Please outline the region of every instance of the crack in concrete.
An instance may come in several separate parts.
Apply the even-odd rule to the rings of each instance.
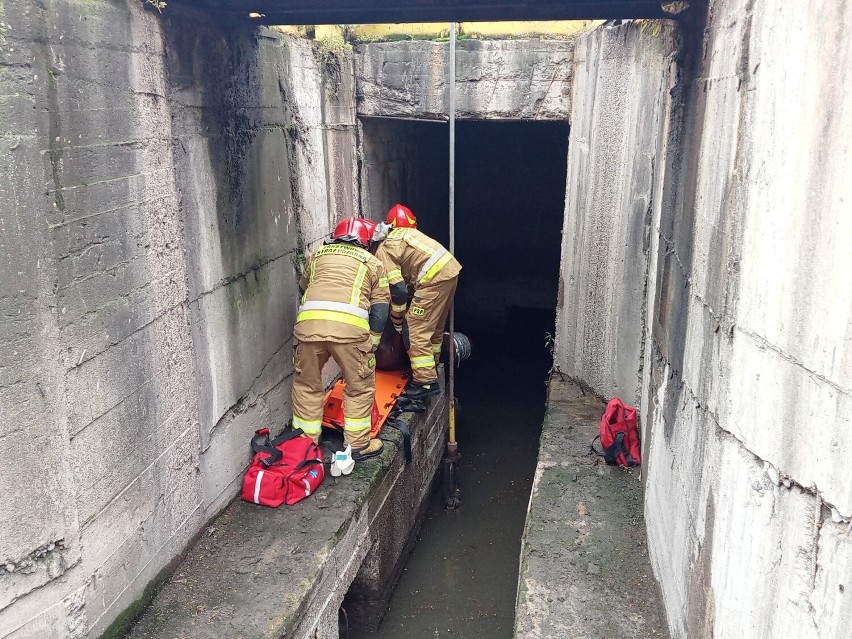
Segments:
[[[812,560],[810,576],[809,590],[805,595],[804,600],[808,607],[808,616],[818,639],[821,635],[820,629],[816,617],[816,608],[813,604],[812,599],[817,587],[817,577],[821,567],[819,563],[820,539],[822,533],[822,529],[828,519],[825,516],[825,508],[822,501],[817,506],[817,512],[814,521],[814,530],[812,534],[812,540],[813,544],[810,550],[812,554]]]
[[[733,325],[731,328],[755,341],[761,349],[766,349],[772,351],[786,361],[803,370],[810,376],[816,380],[830,386],[839,393],[848,397],[852,397],[852,388],[845,387],[823,375],[823,374],[809,368],[804,364],[762,336],[738,325]]]
[[[160,278],[146,282],[140,286],[126,293],[120,294],[102,305],[89,310],[70,321],[59,329],[63,333],[71,326],[79,323],[89,316],[98,315],[101,311],[118,302],[127,301],[134,295],[174,277],[180,271],[176,269],[165,274]],[[112,340],[100,350],[92,352],[89,357],[79,359],[76,363],[66,368],[66,373],[83,365],[147,328],[155,322],[166,316],[179,307],[186,304],[186,300],[182,299],[177,302],[165,308],[156,316],[136,328],[130,333],[116,340]]]
[[[801,483],[788,474],[779,469],[771,462],[762,458],[749,447],[747,443],[735,434],[721,425],[718,415],[702,402],[681,376],[677,372],[677,391],[685,390],[695,407],[705,413],[716,429],[717,435],[720,439],[727,439],[736,443],[766,469],[771,471],[766,473],[775,486],[783,485],[786,489],[793,487],[816,498],[820,504],[837,512],[844,522],[852,519],[852,513],[846,514],[824,498],[816,485],[808,486]],[[671,365],[663,355],[656,340],[655,349],[659,358],[669,370],[674,371]],[[674,455],[674,450],[670,449]]]
[[[256,385],[270,364],[288,345],[292,346],[293,340],[292,334],[267,360],[242,395],[225,411],[208,432],[209,436],[213,434],[222,426],[229,424],[236,415],[243,413],[255,406],[268,395],[275,390],[286,380],[292,376],[293,372],[287,373],[277,382],[265,391],[258,393],[253,393]],[[212,437],[210,437],[206,446],[201,449],[201,455],[212,447]]]
[[[817,486],[805,486],[779,470],[770,462],[763,459],[751,450],[745,442],[721,425],[717,415],[708,407],[701,402],[686,382],[678,376],[674,381],[677,385],[677,390],[686,390],[686,397],[682,401],[682,407],[686,405],[687,400],[692,401],[696,407],[703,412],[714,426],[716,435],[721,440],[726,440],[735,444],[752,458],[757,465],[762,465],[766,476],[776,489],[782,487],[788,490],[795,490],[814,498],[813,528],[809,537],[810,544],[806,547],[810,567],[808,589],[800,595],[801,599],[790,602],[806,605],[808,618],[818,639],[822,635],[817,618],[817,611],[812,599],[818,586],[818,574],[824,569],[820,563],[820,543],[824,528],[830,518],[828,513],[836,513],[842,523],[847,523],[852,530],[852,518],[845,516],[832,504],[824,499]],[[776,543],[777,555],[772,561],[766,576],[773,574],[784,561],[781,537]],[[685,511],[693,535],[697,535],[694,518],[688,507]],[[677,484],[685,497],[693,492],[687,489],[676,472]],[[667,369],[671,370],[671,364],[664,359],[659,348],[655,343],[658,358]],[[772,517],[777,516],[777,494],[773,490]],[[654,395],[654,412],[659,411],[660,407]],[[670,445],[666,445],[673,457],[675,452]]]
[[[116,494],[99,510],[80,524],[81,533],[94,522],[98,520],[102,514],[114,503],[132,488],[142,477],[174,448],[179,444],[188,433],[197,427],[197,423],[193,422],[173,439],[169,445],[163,448],[159,455],[150,462],[146,467],[139,471],[133,479]],[[120,551],[120,545],[106,558],[105,564],[114,553]]]
[[[96,626],[102,618],[111,613],[113,606],[120,604],[122,597],[127,590],[135,586],[137,580],[148,568],[154,561],[162,558],[163,551],[184,528],[187,524],[203,506],[203,502],[199,502],[195,507],[174,530],[173,534],[152,553],[149,560],[137,571],[137,573],[127,580],[127,585],[116,596],[113,600],[104,610],[100,616],[91,623],[90,629]],[[93,574],[98,574],[98,568]]]
[[[236,274],[223,277],[211,288],[202,292],[195,297],[188,300],[189,304],[197,303],[201,299],[210,295],[240,279],[245,279],[248,275],[255,274],[265,267],[284,258],[292,255],[296,253],[296,249],[292,249],[284,253],[261,262],[255,263],[245,271],[240,272]]]

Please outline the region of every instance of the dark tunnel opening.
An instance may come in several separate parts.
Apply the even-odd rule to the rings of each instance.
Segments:
[[[456,329],[470,336],[474,351],[456,374],[457,417],[462,501],[458,511],[444,512],[444,494],[439,485],[376,635],[363,632],[374,628],[354,628],[342,637],[395,639],[440,636],[498,639],[512,637],[521,540],[538,451],[538,442],[544,413],[546,380],[553,361],[544,336],[554,332],[565,193],[568,135],[568,123],[462,121],[456,128],[456,254],[463,266],[456,297]],[[449,247],[448,198],[448,127],[441,123],[379,119],[363,121],[363,196],[368,216],[379,219],[397,200],[409,206],[417,216],[419,229]],[[343,607],[359,605],[357,598],[348,598]]]
[[[476,340],[491,340],[507,332],[520,337],[535,332],[537,342],[543,342],[544,332],[553,332],[556,305],[565,192],[568,134],[567,122],[520,122],[460,121],[456,128],[455,253],[464,267],[456,297],[456,328]],[[370,216],[378,217],[399,199],[416,213],[419,228],[449,248],[448,185],[449,155],[448,127],[442,123],[372,119],[364,121],[365,168]]]

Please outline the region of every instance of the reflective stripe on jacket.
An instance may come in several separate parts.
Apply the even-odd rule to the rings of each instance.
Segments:
[[[354,245],[342,243],[324,245],[316,250],[308,259],[299,285],[304,292],[296,320],[294,335],[298,341],[324,341],[349,342],[365,339],[370,335],[369,310],[373,304],[390,304],[390,294],[383,264],[366,250]]]
[[[390,285],[403,281],[408,285],[416,288],[435,280],[441,281],[457,276],[461,270],[461,266],[451,253],[439,243],[418,230],[413,228],[396,228],[390,232],[377,251],[377,256],[382,260],[387,271],[388,279]]]

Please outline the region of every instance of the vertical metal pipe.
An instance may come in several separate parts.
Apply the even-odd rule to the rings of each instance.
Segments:
[[[455,250],[455,230],[454,226],[455,218],[454,202],[455,180],[455,75],[456,25],[453,21],[450,25],[449,58],[448,87],[449,99],[448,109],[449,117],[449,249],[452,254]]]
[[[455,181],[455,63],[456,41],[456,22],[450,22],[448,83],[449,147],[449,249],[451,253],[455,254],[455,212],[454,203]],[[450,368],[449,379],[449,451],[452,455],[456,451],[455,414],[454,379],[455,373],[454,305],[453,301],[450,311],[449,336],[449,364]]]

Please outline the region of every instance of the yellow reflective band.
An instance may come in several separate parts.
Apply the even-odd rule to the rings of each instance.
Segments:
[[[366,273],[367,273],[367,267],[365,263],[361,263],[354,282],[351,294],[350,302],[353,306],[357,306],[361,296],[361,291]]]
[[[404,239],[411,246],[424,253],[431,256],[435,253],[436,249],[433,248],[414,238],[406,236]]]
[[[388,280],[401,279],[402,279],[402,274],[400,269],[393,269],[388,272]]]
[[[322,420],[306,420],[294,415],[292,420],[294,428],[298,428],[308,434],[316,434],[321,432],[322,424]]]
[[[365,320],[369,320],[369,312],[359,306],[340,302],[317,300],[313,301],[308,301],[303,303],[298,310],[299,312],[311,310],[327,310],[341,312],[356,316]]]
[[[407,308],[407,304],[403,303],[404,304],[392,304],[391,306],[391,310],[400,313],[404,313]]]
[[[388,238],[398,239],[402,239],[411,246],[429,255],[433,254],[435,250],[414,237],[409,235],[409,229],[405,228],[397,228],[389,233]]]
[[[429,281],[440,272],[440,271],[453,257],[451,253],[447,252],[440,257],[435,264],[431,266],[424,276],[420,279],[418,283],[422,284]]]
[[[319,320],[324,320],[335,321],[355,326],[369,331],[369,322],[365,319],[346,313],[342,312],[327,310],[306,310],[298,313],[296,321]]]
[[[411,358],[411,368],[430,368],[434,367],[434,355],[430,355],[426,356],[422,356]]]
[[[316,263],[316,259],[315,258],[311,260],[310,274],[309,279],[309,285],[313,283]]]
[[[371,332],[370,335],[371,342],[373,346],[378,346],[381,340],[381,334]]]
[[[352,432],[353,431],[360,431],[368,429],[372,427],[370,415],[362,418],[352,418],[344,417],[344,430]]]
[[[441,247],[432,253],[429,259],[422,265],[419,273],[418,274],[418,281],[424,277],[428,272],[448,251],[442,247]]]
[[[315,252],[315,257],[327,255],[341,255],[354,258],[364,263],[370,260],[371,254],[363,248],[348,244],[332,244],[328,245],[324,245]]]
[[[440,343],[436,344],[432,344],[432,349],[433,353],[440,353],[442,349],[442,345],[443,344]]]
[[[378,284],[381,288],[382,286],[386,287],[390,284],[387,277],[381,277],[379,280]]]

